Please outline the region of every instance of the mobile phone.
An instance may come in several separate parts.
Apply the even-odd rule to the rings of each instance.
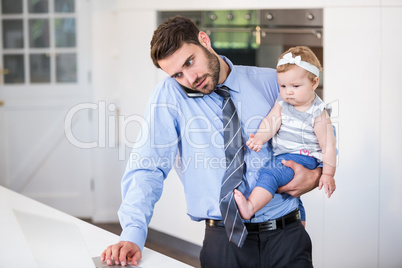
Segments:
[[[193,90],[186,87],[180,84],[179,84],[182,89],[185,93],[187,97],[192,98],[199,98],[204,96],[204,94],[198,91]]]

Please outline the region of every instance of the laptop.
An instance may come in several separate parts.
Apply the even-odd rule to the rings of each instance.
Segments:
[[[15,216],[26,241],[36,262],[38,267],[43,268],[52,268],[56,267],[61,268],[85,268],[122,267],[118,265],[107,266],[106,263],[101,261],[100,257],[91,257],[83,236],[78,227],[73,223],[54,219],[38,215],[17,210],[12,210]],[[128,265],[124,267],[137,267]]]

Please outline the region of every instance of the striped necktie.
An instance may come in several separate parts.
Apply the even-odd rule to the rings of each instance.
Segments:
[[[214,91],[219,95],[223,97],[222,112],[224,139],[224,144],[226,160],[226,171],[221,184],[220,203],[220,208],[227,235],[230,241],[241,248],[247,236],[247,231],[236,205],[233,192],[235,188],[238,188],[242,182],[244,161],[243,143],[240,123],[235,106],[230,96],[229,88],[222,86]]]

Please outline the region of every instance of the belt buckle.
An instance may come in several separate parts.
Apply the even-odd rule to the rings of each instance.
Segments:
[[[271,220],[269,221],[268,221],[263,224],[259,224],[259,231],[269,231],[276,230],[277,228],[276,220]]]
[[[270,223],[269,230],[276,230],[277,228],[276,220],[271,220]]]

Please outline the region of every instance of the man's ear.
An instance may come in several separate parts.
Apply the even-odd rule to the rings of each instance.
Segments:
[[[198,38],[201,45],[208,49],[212,48],[211,47],[211,44],[209,36],[204,32],[202,31],[200,31],[198,35]]]

